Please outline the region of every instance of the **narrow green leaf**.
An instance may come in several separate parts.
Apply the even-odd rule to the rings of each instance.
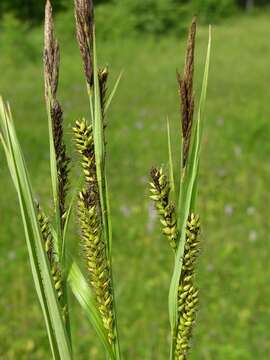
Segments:
[[[102,117],[102,113],[100,99],[100,90],[98,76],[98,69],[96,49],[95,32],[93,30],[93,62],[94,84],[94,113],[93,134],[94,138],[95,154],[96,167],[97,177],[99,188],[100,199],[102,214],[103,229],[108,251],[109,247],[108,220],[107,222],[107,204],[105,184],[104,182],[105,176],[105,158],[104,135],[104,129]]]
[[[10,141],[10,136],[8,126],[8,116],[7,111],[4,105],[3,99],[0,96],[0,125],[2,132],[1,137],[1,141],[3,145],[8,165],[15,188],[18,194],[18,198],[20,206],[25,233],[28,251],[29,252],[30,264],[37,293],[41,306],[44,316],[45,322],[53,356],[54,359],[60,359],[60,356],[57,347],[56,341],[53,330],[51,322],[49,316],[48,308],[46,303],[44,290],[42,285],[42,281],[39,270],[38,265],[38,260],[36,254],[33,250],[33,235],[31,229],[31,222],[28,217],[26,205],[22,196],[21,197],[22,192],[20,184],[18,181],[17,174],[18,170],[14,158],[14,153]]]
[[[207,53],[204,76],[203,81],[201,94],[199,106],[198,111],[198,116],[196,132],[197,132],[197,142],[195,151],[196,157],[197,175],[198,171],[200,159],[201,147],[203,128],[204,125],[203,118],[205,110],[206,98],[207,92],[207,88],[209,73],[210,64],[211,44],[211,26],[209,26],[209,38],[207,52]],[[197,190],[197,183],[199,183],[195,180],[191,209],[194,209],[196,200]]]
[[[93,92],[90,86],[87,81],[87,91],[89,100],[90,110],[91,120],[93,124],[94,122],[94,113],[93,98]]]
[[[43,240],[41,235],[35,207],[32,189],[28,173],[20,146],[17,137],[10,112],[6,110],[1,98],[1,120],[2,138],[5,143],[4,150],[5,148],[7,160],[17,193],[20,205],[24,227],[31,268],[33,274],[34,282],[44,316],[49,338],[54,359],[71,360],[72,356],[70,347],[57,298],[51,274],[50,267],[45,250]]]
[[[106,102],[104,111],[105,113],[106,114],[109,108],[114,97],[119,85],[121,79],[123,74],[123,71],[121,71],[119,75],[111,92]]]
[[[74,261],[70,269],[68,280],[74,295],[84,310],[90,322],[97,334],[100,340],[104,346],[111,360],[115,360],[116,359],[111,345],[108,340],[107,334],[105,330],[98,310],[96,304],[95,298],[92,293],[82,273],[77,264]]]
[[[54,239],[54,246],[61,265],[62,272],[63,278],[63,301],[68,308],[68,299],[66,279],[65,258],[65,246],[63,234],[61,214],[59,204],[60,204],[58,191],[59,187],[59,182],[57,165],[57,161],[54,142],[53,124],[52,113],[52,105],[54,100],[51,95],[51,91],[49,83],[47,87],[49,92],[46,100],[46,104],[48,121],[49,137],[50,159],[50,164],[51,180],[53,197],[54,207],[56,237]],[[65,323],[68,336],[71,344],[70,322],[68,312]]]
[[[106,174],[105,175],[105,186],[106,196],[107,206],[106,204],[107,212],[108,229],[108,233],[109,253],[111,257],[112,247],[112,229],[111,214],[110,203],[109,199],[109,195],[107,179]]]
[[[63,263],[65,251],[66,249],[66,238],[67,230],[69,225],[70,217],[72,212],[73,206],[74,208],[74,203],[78,195],[78,189],[81,188],[81,185],[83,181],[83,176],[81,175],[75,187],[75,189],[71,198],[70,203],[67,210],[66,214],[66,218],[63,231],[63,242],[61,258],[61,263]]]

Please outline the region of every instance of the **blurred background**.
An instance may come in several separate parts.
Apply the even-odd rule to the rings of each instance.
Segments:
[[[174,156],[176,172],[180,121],[175,70],[183,67],[187,29],[193,14],[198,14],[198,30],[196,60],[196,93],[199,97],[208,33],[207,23],[213,23],[213,44],[200,177],[199,210],[202,221],[202,249],[197,272],[197,281],[201,291],[201,303],[194,335],[191,359],[220,360],[235,360],[268,359],[270,352],[269,318],[270,314],[269,258],[270,244],[270,159],[270,41],[270,14],[269,1],[255,0],[101,0],[95,1],[99,60],[101,65],[110,64],[110,85],[124,68],[124,75],[108,118],[108,167],[113,219],[114,245],[114,268],[116,281],[120,332],[124,358],[134,360],[167,359],[169,351],[169,329],[167,298],[173,259],[166,240],[160,234],[159,224],[148,196],[148,174],[152,165],[167,164],[166,115],[170,118],[173,129]],[[43,37],[43,0],[0,0],[0,93],[11,103],[19,135],[31,174],[36,195],[48,213],[51,209],[47,125],[43,93],[42,57]],[[37,360],[50,358],[49,347],[38,302],[33,285],[17,200],[1,149],[0,161],[0,360]],[[69,145],[69,152],[75,163],[76,159],[71,128],[77,117],[89,116],[87,99],[80,57],[76,42],[71,0],[55,1],[57,34],[61,47],[62,58],[59,97],[65,112],[66,141]],[[77,359],[105,359],[95,335],[77,304],[73,300],[74,346]],[[69,236],[70,247],[79,259],[80,253],[77,225],[75,220]],[[75,178],[77,173],[75,164],[72,173]]]

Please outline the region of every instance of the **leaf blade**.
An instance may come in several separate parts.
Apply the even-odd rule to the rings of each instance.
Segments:
[[[55,359],[68,360],[72,359],[70,344],[67,338],[57,298],[52,280],[50,268],[44,246],[38,222],[31,184],[23,155],[17,137],[10,112],[6,111],[2,98],[1,100],[1,126],[4,136],[6,155],[7,159],[19,200],[24,227],[27,245],[34,282],[45,320],[46,325],[53,355]]]
[[[72,264],[69,272],[68,281],[71,287],[73,293],[79,303],[85,312],[90,322],[97,334],[100,340],[101,341],[110,357],[110,359],[115,360],[115,356],[113,352],[112,348],[108,340],[108,338],[98,311],[95,300],[87,283],[81,271],[75,261]]]

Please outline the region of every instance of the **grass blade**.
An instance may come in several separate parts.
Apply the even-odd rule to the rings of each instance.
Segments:
[[[1,118],[2,138],[5,143],[4,147],[10,171],[17,193],[20,205],[26,238],[31,268],[33,274],[34,282],[45,320],[54,359],[71,360],[72,356],[69,341],[66,332],[51,275],[51,272],[39,227],[33,195],[32,189],[28,173],[20,146],[17,137],[10,112],[6,109],[1,98],[0,109],[1,107]]]
[[[108,250],[109,248],[108,224],[107,219],[107,205],[105,183],[104,184],[105,174],[105,159],[104,136],[104,129],[102,117],[102,113],[100,99],[100,90],[98,76],[98,69],[96,49],[95,32],[93,32],[93,61],[94,83],[94,120],[93,124],[94,136],[95,152],[96,170],[99,189],[101,207],[102,215],[102,219],[104,230],[104,234]]]
[[[121,71],[116,81],[112,91],[111,92],[109,96],[105,106],[104,113],[106,114],[110,106],[115,94],[117,90],[121,79],[123,74],[123,71]]]
[[[75,185],[75,190],[70,201],[70,203],[66,213],[66,219],[63,230],[63,243],[61,257],[61,263],[65,262],[64,261],[65,252],[66,242],[66,235],[69,224],[70,218],[72,212],[73,206],[74,208],[74,203],[78,195],[77,192],[78,192],[77,188],[78,189],[83,180],[82,176],[81,176],[78,181],[76,187]]]
[[[68,280],[74,295],[84,310],[89,320],[110,357],[110,359],[115,360],[115,356],[113,352],[106,333],[98,310],[96,307],[96,302],[88,285],[82,273],[77,264],[74,261],[70,269]]]

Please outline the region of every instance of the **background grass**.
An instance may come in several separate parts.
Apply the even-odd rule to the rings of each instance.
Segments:
[[[270,309],[269,265],[270,235],[269,227],[270,129],[269,125],[270,109],[269,95],[270,73],[269,12],[227,21],[213,29],[213,47],[201,170],[199,206],[203,225],[203,247],[198,269],[198,284],[201,289],[201,304],[193,345],[192,359],[234,360],[267,359],[270,351],[269,323]],[[165,118],[168,114],[173,124],[174,154],[177,155],[177,139],[179,132],[179,121],[175,69],[182,69],[185,41],[173,37],[155,38],[143,37],[99,42],[99,57],[103,62],[111,64],[111,77],[116,78],[117,73],[124,67],[124,76],[110,113],[108,131],[108,167],[111,196],[114,234],[114,265],[117,293],[120,332],[124,359],[167,359],[169,349],[169,328],[167,308],[167,296],[172,267],[172,255],[165,239],[160,236],[159,225],[148,197],[147,181],[150,167],[167,161],[166,125]],[[18,206],[1,150],[0,155],[0,270],[0,360],[35,360],[49,358],[49,348],[39,306],[32,282]],[[47,123],[43,98],[42,69],[42,29],[38,28],[29,33],[18,23],[8,17],[0,34],[0,93],[9,100],[14,112],[17,127],[38,197],[48,211],[52,205],[48,199],[50,186]],[[65,14],[57,19],[62,52],[61,82],[59,96],[65,111],[66,132],[72,157],[76,160],[71,134],[71,127],[76,118],[88,114],[87,100],[79,55],[72,30],[67,30]],[[77,359],[104,359],[96,337],[74,300],[72,316],[75,324],[74,339]],[[199,91],[207,40],[207,28],[199,27],[198,39],[196,87]],[[76,225],[69,235],[70,246],[75,254],[80,255]],[[78,171],[75,167],[73,173],[75,178]]]

